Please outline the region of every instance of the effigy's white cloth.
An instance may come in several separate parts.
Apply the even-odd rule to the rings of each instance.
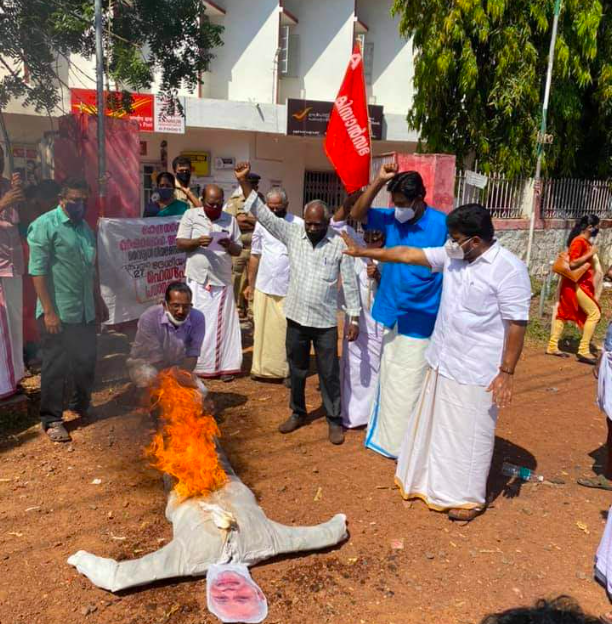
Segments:
[[[346,335],[347,325],[345,329],[340,370],[342,387],[342,422],[345,427],[352,428],[367,425],[373,406],[378,387],[378,383],[383,334],[384,327],[372,318],[370,311],[372,299],[376,290],[376,281],[367,277],[368,261],[358,257],[355,261],[355,270],[357,275],[361,304],[361,312],[359,318],[359,335],[357,341],[348,342]]]
[[[205,317],[206,329],[200,355],[194,373],[205,378],[240,373],[242,364],[242,347],[240,325],[238,314],[231,286],[214,286],[209,284],[204,286],[194,280],[188,278],[187,282],[193,293],[193,307],[203,313]]]
[[[384,329],[379,382],[368,426],[365,443],[366,447],[390,458],[397,458],[411,416],[418,400],[428,366],[425,357],[425,351],[430,343],[430,339],[419,339],[397,334],[397,324],[393,330]]]
[[[251,490],[236,476],[224,455],[219,451],[222,462],[229,479],[222,488],[205,497],[189,499],[179,504],[174,493],[170,494],[166,509],[166,516],[173,526],[173,539],[164,547],[139,559],[118,562],[80,550],[68,559],[68,563],[74,566],[100,588],[113,592],[170,578],[205,575],[209,566],[215,564],[236,563],[251,566],[280,554],[323,549],[337,544],[347,537],[346,516],[340,513],[325,523],[310,527],[291,527],[269,520],[258,504]]]
[[[476,508],[484,505],[486,501],[486,486],[494,448],[497,408],[493,402],[491,393],[482,386],[460,384],[429,368],[418,403],[414,411],[401,448],[396,473],[396,482],[404,498],[420,498],[432,509],[442,511],[453,508]]]

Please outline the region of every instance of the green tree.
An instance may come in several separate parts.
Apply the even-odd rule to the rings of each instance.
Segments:
[[[200,0],[111,0],[104,3],[104,44],[107,61],[107,77],[126,91],[149,90],[157,73],[161,90],[173,103],[179,88],[195,89],[198,84],[200,73],[208,70],[213,55],[211,49],[220,46],[223,27],[211,23],[203,10]],[[59,102],[58,63],[76,54],[90,56],[95,53],[94,20],[94,0],[0,0],[0,98],[0,112],[12,98],[21,97],[38,110],[52,110]],[[129,107],[129,96],[118,105]]]
[[[502,171],[512,176],[532,173],[535,165],[537,137],[541,120],[541,108],[555,0],[395,0],[392,14],[400,16],[400,33],[413,39],[415,58],[415,98],[408,116],[409,127],[418,130],[428,150],[455,153],[460,163],[476,158],[483,171]],[[551,175],[606,176],[612,174],[612,154],[609,146],[612,139],[612,2],[608,0],[563,0],[556,51],[548,125],[555,142],[545,150],[544,172]]]

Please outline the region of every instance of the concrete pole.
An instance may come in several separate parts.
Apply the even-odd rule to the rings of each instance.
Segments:
[[[538,200],[541,196],[541,191],[540,187],[542,163],[544,144],[547,127],[547,120],[555,53],[555,49],[561,5],[561,0],[556,0],[555,4],[553,25],[549,53],[548,66],[542,114],[542,121],[540,131],[538,138],[536,170],[534,180],[534,193],[527,252],[526,262],[528,269],[531,260]]]
[[[102,0],[95,0],[95,11],[94,16],[96,47],[96,72],[97,94],[97,109],[98,125],[97,129],[98,149],[98,184],[100,203],[100,216],[103,216],[104,206],[104,198],[106,195],[106,163],[105,140],[105,112],[104,89],[104,64],[103,39]]]

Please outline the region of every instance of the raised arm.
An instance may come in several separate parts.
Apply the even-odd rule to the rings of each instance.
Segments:
[[[343,252],[347,255],[354,257],[365,257],[374,259],[381,262],[400,263],[415,265],[432,268],[428,260],[426,255],[422,249],[400,246],[388,248],[372,249],[360,246],[345,232],[340,233],[346,243],[348,248]]]
[[[290,235],[292,224],[288,223],[285,219],[281,219],[275,216],[272,212],[259,197],[252,187],[247,178],[250,171],[250,163],[246,162],[241,162],[236,166],[235,173],[238,182],[241,187],[246,199],[244,210],[250,212],[265,229],[276,238],[287,245]]]
[[[354,192],[347,196],[342,204],[334,214],[332,221],[332,228],[334,223],[341,223],[347,221],[351,215],[351,212],[356,203],[363,194],[363,191],[359,190]]]
[[[369,185],[365,191],[357,200],[351,210],[350,215],[353,220],[364,223],[367,222],[367,214],[375,198],[383,187],[398,173],[398,165],[394,163],[383,164],[376,179]]]

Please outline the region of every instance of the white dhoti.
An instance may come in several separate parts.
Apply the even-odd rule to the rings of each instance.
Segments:
[[[378,389],[378,383],[383,334],[384,327],[372,319],[368,314],[367,318],[362,310],[359,322],[359,335],[356,341],[350,342],[344,337],[341,363],[342,403],[342,422],[345,427],[352,428],[367,425]]]
[[[25,372],[23,358],[23,302],[22,279],[21,275],[13,277],[0,277],[0,398],[12,395],[16,392],[17,384],[23,379]]]
[[[187,282],[193,293],[193,307],[205,315],[205,335],[200,355],[194,372],[201,377],[216,377],[222,375],[240,374],[242,362],[242,352],[241,335],[238,314],[231,286],[204,286],[188,278]]]
[[[265,378],[284,379],[289,376],[289,370],[286,351],[286,339],[287,323],[284,313],[284,303],[285,297],[267,294],[255,289],[253,303],[254,331],[253,356],[251,374],[257,377]]]
[[[429,369],[417,406],[413,414],[401,448],[396,474],[396,481],[404,498],[421,498],[431,509],[442,511],[453,508],[463,508],[470,509],[484,505],[486,501],[486,487],[494,446],[497,409],[492,400],[492,394],[482,386],[460,384]]]
[[[429,344],[429,339],[419,339],[397,334],[397,326],[392,330],[384,330],[379,382],[375,400],[369,420],[365,443],[366,447],[390,458],[397,458],[410,418],[418,399],[427,369],[425,352]]]
[[[598,547],[595,559],[595,576],[605,587],[609,596],[612,596],[612,571],[611,567],[612,563],[612,507],[608,513],[605,529]]]

